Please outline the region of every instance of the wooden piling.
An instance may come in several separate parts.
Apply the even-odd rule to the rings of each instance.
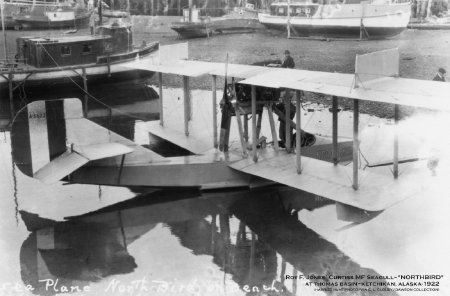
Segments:
[[[14,98],[13,95],[13,80],[14,76],[12,72],[10,71],[8,74],[8,84],[9,94],[10,108],[11,118],[12,120],[15,116]]]

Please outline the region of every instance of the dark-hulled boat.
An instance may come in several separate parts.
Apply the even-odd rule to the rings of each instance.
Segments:
[[[55,38],[29,37],[21,37],[17,39],[17,53],[15,62],[3,66],[0,70],[0,88],[8,85],[9,81],[15,85],[26,81],[27,87],[43,85],[82,82],[84,76],[90,83],[99,80],[108,82],[130,80],[149,77],[154,73],[127,68],[126,64],[139,59],[143,60],[151,58],[151,54],[159,48],[159,42],[147,43],[143,42],[140,46],[133,46],[132,35],[130,27],[115,24],[99,27],[96,35],[63,37]]]
[[[257,12],[254,8],[254,4],[248,4],[243,8],[237,8],[222,17],[199,17],[198,9],[191,9],[191,13],[192,15],[189,22],[189,11],[187,8],[184,12],[185,18],[180,22],[175,22],[170,25],[171,29],[175,31],[183,38],[193,38],[208,37],[214,34],[231,33],[241,33],[254,31],[259,29],[262,27],[258,20]]]

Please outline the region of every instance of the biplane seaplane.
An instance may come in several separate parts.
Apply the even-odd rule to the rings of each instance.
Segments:
[[[188,60],[187,44],[162,46],[151,62],[136,61],[127,67],[159,73],[160,120],[147,123],[148,132],[183,148],[190,152],[188,156],[165,157],[92,122],[84,117],[82,105],[78,99],[33,102],[21,110],[14,119],[11,135],[14,161],[22,172],[45,183],[53,183],[62,180],[71,183],[134,187],[195,188],[202,190],[243,187],[259,187],[280,183],[347,205],[368,211],[381,211],[423,189],[423,181],[431,175],[427,169],[399,176],[399,167],[405,160],[399,156],[399,135],[392,137],[391,156],[386,163],[392,167],[392,175],[378,174],[370,169],[363,170],[360,165],[359,152],[362,141],[359,130],[359,101],[370,101],[392,104],[397,124],[399,120],[399,104],[448,111],[450,107],[444,94],[450,93],[450,85],[445,83],[399,78],[399,51],[395,49],[356,56],[355,74],[334,73]],[[332,135],[328,142],[319,138],[315,139],[301,128],[302,124],[300,108],[303,91],[332,96]],[[176,129],[169,125],[174,119],[163,111],[168,100],[163,95],[163,74],[182,76],[184,97],[182,101],[184,120],[175,120],[180,123]],[[211,116],[207,118],[195,115],[189,88],[189,78],[210,75],[212,80]],[[350,141],[342,141],[338,134],[338,97],[353,99],[353,135]],[[274,116],[275,104],[279,99],[278,93],[284,98],[286,112],[279,118],[285,122],[285,148],[279,148]],[[233,79],[232,88],[226,87],[219,134],[217,103],[217,76]],[[262,118],[267,118],[273,143],[267,146],[260,135]],[[228,132],[233,116],[236,120],[238,145],[230,146]],[[202,131],[213,128],[212,139],[205,140]],[[290,108],[296,108],[295,122],[290,116]],[[293,130],[300,136],[292,137]]]

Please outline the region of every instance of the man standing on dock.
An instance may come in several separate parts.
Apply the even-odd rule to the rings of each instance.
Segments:
[[[446,70],[443,68],[439,68],[438,72],[434,78],[433,77],[433,81],[438,81],[445,82],[445,78]]]

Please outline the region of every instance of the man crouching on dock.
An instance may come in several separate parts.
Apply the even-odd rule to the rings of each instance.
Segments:
[[[285,53],[285,57],[282,63],[280,64],[269,64],[266,66],[272,67],[292,68],[291,69],[295,68],[295,63],[293,59],[290,54],[290,52],[289,50],[285,50],[284,55]]]

